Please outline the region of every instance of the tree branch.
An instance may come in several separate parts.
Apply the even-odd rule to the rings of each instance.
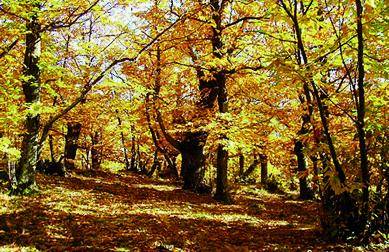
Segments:
[[[92,77],[87,83],[84,87],[79,96],[70,104],[65,108],[49,119],[49,121],[44,125],[42,134],[39,143],[40,148],[41,148],[48,135],[48,133],[54,123],[59,119],[66,114],[75,107],[83,100],[84,100],[87,95],[94,86],[101,81],[110,70],[117,65],[124,62],[132,62],[136,61],[138,57],[154,43],[164,34],[171,28],[181,20],[183,16],[177,19],[176,21],[172,23],[156,36],[148,43],[142,48],[138,52],[135,56],[130,58],[126,57],[119,59],[115,60],[99,74],[96,78]]]
[[[15,40],[3,50],[0,54],[0,59],[6,55],[7,54],[14,48],[12,47],[15,47],[19,41],[19,38],[18,38]]]

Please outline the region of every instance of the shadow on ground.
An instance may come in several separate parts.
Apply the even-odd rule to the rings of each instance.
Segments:
[[[310,202],[306,203],[286,199],[280,196],[265,195],[261,198],[238,193],[234,205],[222,205],[215,202],[210,196],[198,195],[182,190],[178,186],[167,181],[157,181],[131,174],[114,175],[109,173],[99,172],[92,177],[75,174],[69,178],[51,177],[39,175],[37,180],[42,185],[42,193],[33,197],[14,197],[2,196],[3,205],[0,212],[0,246],[11,249],[32,248],[47,251],[109,251],[120,250],[165,251],[177,249],[201,251],[227,251],[270,250],[293,251],[332,248],[321,240],[317,220],[317,204]]]

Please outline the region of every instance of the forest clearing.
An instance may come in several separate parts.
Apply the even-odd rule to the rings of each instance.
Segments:
[[[386,0],[103,0],[0,0],[0,251],[387,251],[389,247],[389,195],[388,30],[388,4]]]

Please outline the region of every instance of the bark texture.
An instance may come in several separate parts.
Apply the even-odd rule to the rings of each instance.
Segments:
[[[40,115],[35,113],[30,113],[26,115],[25,124],[25,131],[23,138],[21,153],[21,157],[15,173],[16,181],[12,186],[12,194],[26,194],[31,193],[37,190],[35,175],[36,165],[38,161],[38,139],[40,123]],[[40,25],[36,14],[34,14],[26,25],[27,31],[25,37],[24,67],[23,71],[25,77],[22,82],[26,106],[31,106],[39,102],[40,98],[40,71],[38,65],[40,54],[40,44],[41,36]]]
[[[75,162],[78,146],[78,141],[81,131],[81,123],[75,123],[69,122],[67,125],[67,133],[65,137],[65,149],[64,153],[65,155],[64,159],[65,169],[68,170],[73,170],[75,167]]]
[[[91,154],[92,166],[92,170],[99,170],[101,164],[102,158],[100,149],[98,145],[100,144],[101,138],[101,133],[97,132],[95,132],[92,136],[92,143]]]

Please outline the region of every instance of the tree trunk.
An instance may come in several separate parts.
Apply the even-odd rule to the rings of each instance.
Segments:
[[[297,157],[297,161],[298,165],[297,167],[299,182],[300,195],[300,199],[309,199],[312,197],[311,192],[308,186],[307,180],[307,176],[306,172],[307,172],[305,156],[304,157],[303,149],[304,147],[302,141],[299,140],[295,142],[295,144],[294,151]]]
[[[216,192],[214,198],[219,201],[226,203],[230,203],[231,202],[231,198],[228,191],[228,176],[227,172],[228,168],[228,151],[223,148],[225,147],[221,144],[219,144],[217,152],[217,171]]]
[[[159,142],[160,136],[157,129],[154,129],[151,122],[151,117],[150,115],[151,109],[149,105],[150,101],[149,96],[151,95],[149,94],[146,95],[145,104],[146,119],[147,121],[149,130],[152,137],[152,139],[156,149],[163,154],[164,157],[168,164],[168,167],[171,174],[172,175],[176,178],[178,178],[179,177],[175,163],[175,161],[171,159],[166,148],[163,147]],[[155,105],[155,97],[156,99],[155,95],[152,100],[152,105],[156,106]],[[154,92],[158,92],[159,88],[156,88]],[[158,63],[160,59],[158,56]],[[155,82],[158,83],[160,82]]]
[[[218,144],[217,159],[217,178],[215,198],[216,200],[221,201],[225,203],[231,203],[231,198],[228,189],[228,152],[226,148],[223,143]],[[211,0],[210,3],[213,10],[212,18],[216,26],[212,26],[212,34],[211,43],[212,41],[213,54],[216,58],[221,59],[223,58],[222,50],[224,45],[222,39],[222,18],[223,8],[226,6],[218,0]],[[218,107],[220,113],[228,113],[228,96],[226,84],[227,77],[225,72],[219,70],[213,73],[217,93]],[[222,140],[227,140],[227,136],[224,134],[220,136]]]
[[[363,203],[362,207],[363,225],[366,226],[368,218],[369,210],[369,197],[370,175],[368,163],[368,158],[366,142],[365,123],[365,102],[364,79],[365,72],[364,67],[364,42],[363,33],[362,16],[363,8],[362,4],[360,0],[356,0],[357,18],[357,26],[358,48],[358,96],[357,119],[358,117],[357,126],[358,136],[359,140],[360,158],[360,165],[363,187],[362,191],[363,193]]]
[[[204,147],[208,135],[205,131],[190,132],[185,132],[183,136],[183,140],[179,141],[175,139],[168,133],[166,129],[163,121],[160,112],[156,109],[157,120],[161,130],[165,138],[174,148],[180,152],[182,157],[181,170],[181,175],[184,181],[183,188],[186,189],[201,193],[208,193],[211,191],[209,187],[205,185],[204,181],[205,169],[205,159],[203,151]]]
[[[170,156],[166,153],[167,154],[164,154],[165,159],[167,163],[167,166],[169,170],[171,176],[172,175],[175,179],[179,178],[178,171],[177,172],[176,158],[177,156],[173,154],[174,155]]]
[[[311,156],[310,158],[313,164],[313,168],[314,174],[315,176],[313,180],[314,186],[315,187],[312,192],[312,195],[315,191],[321,198],[322,194],[322,190],[320,181],[319,176],[320,175],[319,160],[316,156]]]
[[[260,162],[259,158],[258,157],[254,155],[254,160],[253,162],[243,174],[242,179],[245,179],[253,172]]]
[[[127,171],[128,170],[130,166],[129,157],[128,159],[127,149],[125,143],[125,139],[123,131],[121,131],[120,134],[121,138],[121,142],[123,150],[124,159],[125,163],[125,167]],[[118,125],[120,127],[122,126],[122,122],[120,116],[119,117],[119,112],[120,111],[116,110],[117,115]]]
[[[158,157],[158,150],[155,150],[154,155],[154,159],[153,164],[149,172],[147,172],[147,176],[150,177],[152,177],[155,172],[156,171],[157,171],[160,166],[160,163]]]
[[[359,218],[359,213],[354,200],[349,192],[344,192],[340,195],[336,195],[335,192],[329,185],[323,192],[322,203],[323,201],[323,210],[321,219],[324,232],[333,237],[340,238],[349,237],[354,230],[358,232]],[[325,103],[322,97],[322,91],[316,84],[311,74],[308,81],[303,79],[305,85],[310,84],[313,90],[313,96],[318,109],[323,131],[329,150],[333,165],[337,173],[341,186],[344,186],[346,181],[346,175],[339,161],[335,147],[329,127],[328,114]],[[297,13],[297,0],[293,1],[294,5],[294,9],[291,4],[289,9],[284,1],[280,0],[281,5],[293,22],[296,38],[297,38],[298,54],[304,60],[303,65],[306,66],[305,71],[310,73],[310,68],[302,37],[302,30],[299,25]]]
[[[218,144],[217,157],[217,178],[215,198],[217,200],[226,203],[231,203],[232,200],[228,190],[228,152],[223,143]],[[216,75],[219,85],[218,104],[220,113],[228,113],[228,97],[227,90],[225,85],[226,81],[226,77],[224,73],[219,73]],[[227,135],[221,135],[222,140],[227,140]]]
[[[49,145],[50,153],[51,161],[54,162],[56,161],[55,158],[54,150],[53,137],[52,135],[49,135]]]
[[[75,123],[69,122],[67,125],[67,134],[65,137],[65,148],[64,155],[65,155],[64,159],[65,169],[68,170],[74,170],[75,166],[75,160],[78,147],[78,140],[80,135],[81,129],[81,123]]]
[[[92,170],[98,170],[100,169],[101,161],[101,152],[97,145],[99,145],[99,144],[101,140],[101,135],[99,132],[95,132],[93,136],[92,134],[92,145],[91,152],[92,166]]]
[[[259,155],[260,159],[261,173],[261,182],[262,184],[266,184],[268,176],[268,158],[265,154],[261,154]]]
[[[135,142],[135,138],[133,135],[132,139],[131,156],[130,164],[129,169],[130,171],[137,172],[138,170],[138,168],[136,164],[136,155],[137,157]]]
[[[36,166],[38,159],[38,138],[40,122],[40,115],[35,113],[28,113],[25,120],[25,131],[23,138],[21,153],[21,157],[15,173],[17,183],[12,185],[12,194],[26,194],[31,193],[37,190],[35,175]],[[25,77],[22,82],[26,105],[30,107],[39,102],[40,98],[40,72],[38,64],[40,53],[40,26],[36,12],[27,23],[26,27],[27,29],[25,37],[24,70],[23,71]]]
[[[183,188],[196,192],[201,193],[206,193],[210,191],[208,187],[204,183],[205,167],[204,165],[205,159],[203,151],[204,146],[206,137],[206,133],[200,132],[195,133],[193,132],[187,132],[184,141],[180,144],[182,145],[180,149],[182,157],[181,172],[184,182]]]
[[[245,163],[244,155],[241,153],[239,156],[239,177],[242,178],[244,171],[244,161]]]
[[[311,76],[308,82],[304,80],[304,89],[309,90],[308,83],[311,84],[313,91],[313,95],[315,99],[319,112],[324,134],[325,135],[331,158],[333,162],[336,171],[337,171],[340,182],[344,184],[346,180],[346,176],[338,159],[329,128],[329,126],[325,109],[325,105],[320,95],[320,92],[315,82]],[[280,1],[283,8],[291,19],[293,21],[295,33],[297,39],[298,53],[301,57],[305,66],[309,64],[307,55],[305,49],[304,43],[302,37],[302,30],[299,25],[296,6],[297,1],[294,1],[295,5],[293,13],[287,7],[283,0]]]

